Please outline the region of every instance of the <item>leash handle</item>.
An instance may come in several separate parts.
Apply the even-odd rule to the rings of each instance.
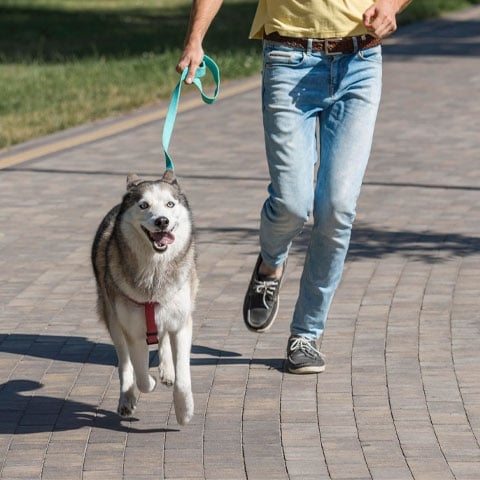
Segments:
[[[203,103],[211,104],[215,101],[218,95],[220,86],[220,75],[218,66],[210,57],[204,55],[203,61],[197,69],[193,83],[199,89]],[[180,79],[173,92],[169,107],[165,119],[162,138],[162,142],[166,163],[166,169],[174,170],[173,160],[168,153],[168,149],[177,113],[181,90],[182,85],[188,73],[188,67],[183,70]],[[201,78],[205,76],[207,69],[210,70],[216,85],[214,93],[212,97],[207,96],[204,92]]]

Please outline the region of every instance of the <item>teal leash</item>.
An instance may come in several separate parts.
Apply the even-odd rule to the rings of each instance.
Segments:
[[[220,86],[220,75],[218,66],[211,58],[205,55],[202,63],[197,69],[193,83],[200,92],[203,102],[207,104],[212,104],[216,99],[218,95]],[[168,149],[172,134],[177,113],[181,90],[182,85],[188,73],[188,67],[182,72],[180,80],[174,89],[168,110],[165,119],[162,140],[166,163],[166,169],[174,170],[174,164],[172,159],[168,152]],[[216,88],[212,97],[207,96],[204,92],[201,78],[205,76],[207,69],[210,70],[216,84]]]

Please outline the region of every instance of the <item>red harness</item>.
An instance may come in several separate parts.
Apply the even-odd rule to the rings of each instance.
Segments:
[[[144,307],[146,328],[146,341],[147,345],[158,344],[158,332],[155,320],[155,306],[159,303],[155,302],[140,303],[132,299],[122,292],[125,298],[136,305]]]
[[[149,303],[144,304],[145,317],[146,325],[146,342],[148,345],[157,344],[158,342],[158,333],[156,324],[155,319],[155,306],[158,303]]]

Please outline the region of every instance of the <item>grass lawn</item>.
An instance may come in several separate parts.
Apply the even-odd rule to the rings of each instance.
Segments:
[[[169,97],[178,79],[175,66],[180,55],[189,15],[191,0],[0,0],[0,149],[33,138],[78,124],[152,104]],[[248,76],[260,71],[260,42],[248,40],[248,33],[256,6],[257,0],[226,0],[204,43],[205,51],[220,65],[222,80]],[[412,5],[401,15],[400,22],[405,23],[436,16],[443,11],[455,9],[480,2],[480,0],[414,0]]]
[[[178,79],[175,69],[185,37],[191,2],[184,0],[0,0],[0,148],[88,121],[131,110],[169,97]],[[227,0],[204,45],[207,53],[214,58],[221,68],[222,80],[248,75],[259,71],[259,42],[249,41],[247,37],[250,22],[255,10],[255,1],[237,1]]]

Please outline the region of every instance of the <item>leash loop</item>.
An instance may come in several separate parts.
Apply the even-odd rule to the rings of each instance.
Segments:
[[[212,104],[216,99],[218,95],[220,86],[220,75],[218,66],[210,57],[204,55],[203,61],[197,69],[193,83],[200,92],[203,102],[207,104]],[[182,85],[187,76],[189,70],[187,66],[182,72],[181,77],[174,90],[172,96],[168,110],[165,119],[162,138],[162,142],[166,163],[166,169],[174,170],[174,164],[172,159],[168,152],[168,149],[177,113],[181,90]],[[212,97],[206,95],[204,92],[201,78],[205,76],[207,69],[211,72],[216,85],[214,93]]]

